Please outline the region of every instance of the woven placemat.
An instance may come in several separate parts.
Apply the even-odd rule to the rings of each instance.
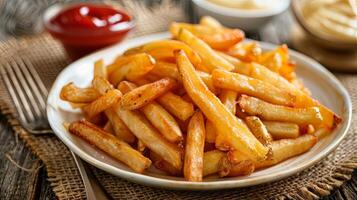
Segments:
[[[317,164],[298,174],[282,180],[262,185],[238,189],[214,191],[193,192],[187,191],[175,191],[153,188],[136,184],[111,175],[101,170],[92,167],[93,172],[110,195],[115,199],[232,199],[316,199],[329,194],[333,189],[342,185],[345,181],[350,179],[352,171],[357,168],[357,152],[355,144],[357,143],[356,122],[357,118],[353,116],[352,125],[346,137],[334,152]],[[51,186],[59,199],[85,199],[84,187],[73,159],[66,146],[54,136],[33,136],[24,131],[19,124],[8,93],[1,78],[0,81],[0,103],[1,113],[5,115],[12,126],[16,134],[26,142],[28,146],[45,164]],[[46,33],[39,36],[19,39],[10,39],[0,45],[0,67],[7,63],[11,64],[17,57],[28,58],[40,75],[45,85],[49,88],[57,75],[69,62],[61,46]],[[148,10],[141,4],[127,4],[127,9],[138,12],[138,28],[135,35],[139,35],[166,30],[169,22],[174,20],[185,21],[184,14],[180,7],[169,3],[165,3],[154,9]],[[357,76],[344,74],[335,74],[351,94],[354,109],[357,102]],[[147,18],[156,23],[148,24]]]

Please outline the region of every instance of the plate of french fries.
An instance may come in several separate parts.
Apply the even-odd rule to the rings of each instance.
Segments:
[[[49,94],[47,109],[48,120],[56,135],[74,152],[87,162],[112,174],[140,184],[173,189],[208,190],[249,186],[281,179],[301,171],[319,161],[335,149],[346,134],[351,120],[351,102],[347,91],[335,77],[314,60],[291,50],[285,45],[278,46],[261,42],[245,39],[242,30],[226,28],[212,17],[203,17],[198,24],[172,22],[168,32],[134,38],[87,56],[69,65],[58,76]]]

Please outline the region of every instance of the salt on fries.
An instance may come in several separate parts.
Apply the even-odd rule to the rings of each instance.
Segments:
[[[314,146],[318,140],[327,135],[340,123],[341,118],[310,96],[310,93],[296,76],[293,61],[289,59],[288,48],[284,45],[264,53],[257,42],[241,42],[244,38],[244,33],[240,30],[227,28],[211,17],[202,17],[199,25],[182,23],[172,23],[170,30],[173,39],[154,41],[129,49],[108,65],[101,59],[94,63],[94,74],[91,86],[86,88],[80,88],[71,83],[64,85],[60,94],[61,99],[70,103],[72,107],[82,109],[85,119],[73,122],[69,126],[69,132],[80,137],[109,155],[126,164],[136,172],[143,173],[151,164],[170,175],[183,177],[188,181],[202,181],[205,176],[231,177],[248,175],[261,168],[269,167],[290,158],[306,152]]]

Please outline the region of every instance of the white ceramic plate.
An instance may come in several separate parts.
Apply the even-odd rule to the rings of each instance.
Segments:
[[[60,100],[59,95],[62,86],[69,82],[73,81],[77,86],[88,86],[92,78],[93,62],[102,57],[106,63],[110,63],[116,56],[129,48],[151,41],[170,37],[168,33],[161,33],[132,39],[85,57],[71,64],[60,73],[53,85],[48,98],[47,112],[49,123],[58,137],[74,152],[87,162],[95,166],[112,174],[134,182],[146,185],[174,189],[199,190],[212,190],[226,188],[232,188],[248,186],[274,181],[291,175],[301,171],[315,163],[329,154],[340,142],[346,134],[351,120],[351,103],[350,98],[346,90],[336,78],[318,63],[311,59],[290,49],[291,58],[297,62],[297,73],[304,83],[312,92],[313,96],[340,115],[343,119],[342,123],[336,128],[332,134],[318,142],[310,151],[302,155],[298,156],[266,169],[255,172],[249,176],[230,178],[207,178],[202,182],[198,183],[185,181],[183,178],[172,177],[161,173],[153,167],[143,174],[139,174],[134,172],[123,164],[108,156],[101,151],[88,144],[81,139],[68,133],[63,126],[63,122],[69,122],[81,117],[79,111],[71,109],[68,103]],[[265,43],[261,43],[263,50],[271,50],[277,46]]]

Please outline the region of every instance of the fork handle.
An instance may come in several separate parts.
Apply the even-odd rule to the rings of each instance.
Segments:
[[[86,163],[85,163],[75,154],[71,151],[72,154],[78,168],[84,184],[87,198],[89,200],[107,200],[111,199],[107,193],[104,190],[97,180],[92,174]]]

